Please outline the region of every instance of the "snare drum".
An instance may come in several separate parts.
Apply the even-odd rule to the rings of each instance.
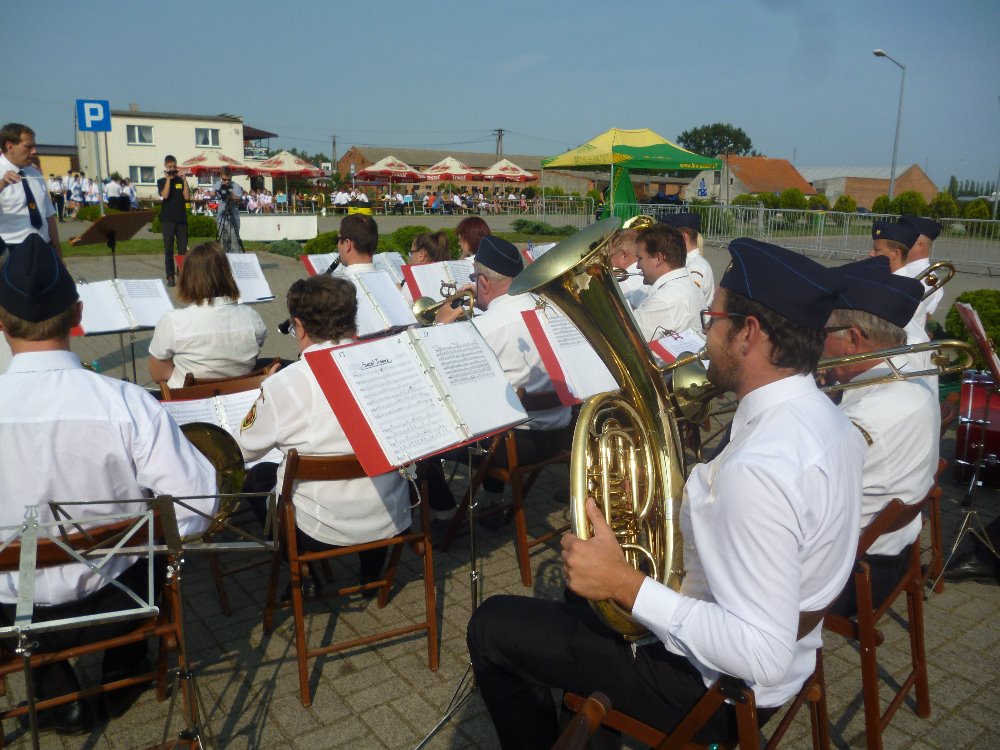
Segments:
[[[953,476],[956,481],[966,481],[971,477],[972,467],[979,455],[979,444],[984,442],[983,461],[988,462],[990,456],[1000,460],[1000,394],[990,399],[989,424],[983,425],[974,423],[985,418],[987,398],[994,394],[994,382],[990,372],[969,370],[963,373],[960,400],[959,424],[957,430],[955,460],[953,468]],[[984,483],[1000,485],[1000,463],[983,467],[979,476]]]

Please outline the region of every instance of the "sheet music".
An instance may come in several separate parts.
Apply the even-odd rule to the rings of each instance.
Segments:
[[[421,265],[410,265],[408,268],[416,284],[417,288],[413,295],[415,299],[422,296],[430,297],[436,301],[442,300],[441,287],[443,282],[456,282],[459,288],[471,284],[469,277],[474,272],[472,260],[465,259],[454,261],[446,261]]]
[[[161,402],[164,408],[174,419],[179,425],[200,422],[222,426],[219,412],[213,398],[202,399],[171,401],[165,401]]]
[[[260,267],[258,256],[252,253],[230,253],[227,254],[240,294],[240,303],[249,303],[269,300],[275,298]]]
[[[122,305],[122,301],[112,279],[104,281],[77,284],[77,290],[83,306],[81,326],[85,334],[131,330],[131,322]]]
[[[548,307],[543,310],[522,313],[537,315],[562,369],[571,392],[575,398],[583,400],[595,394],[619,390],[619,385],[611,373],[589,343],[568,317]]]
[[[311,275],[319,275],[326,273],[329,268],[339,257],[339,253],[301,255],[302,261]]]
[[[418,457],[436,452],[465,438],[442,404],[439,394],[410,349],[411,345],[405,333],[332,350],[330,354],[344,375],[352,394],[364,413],[387,460],[394,466],[405,464]]]
[[[174,308],[162,279],[118,279],[117,284],[123,299],[137,328],[154,328],[164,313]]]
[[[396,285],[397,289],[402,285],[404,280],[402,272],[402,268],[404,260],[401,254],[397,252],[386,252],[376,253],[373,257],[373,262],[377,270],[381,270],[387,272]]]
[[[357,291],[358,307],[357,322],[358,336],[363,337],[401,327],[416,325],[417,321],[410,307],[404,300],[397,285],[393,281],[389,273],[379,270],[357,274],[353,278]]]
[[[494,353],[471,322],[465,321],[443,326],[422,328],[411,332],[423,346],[425,354],[441,383],[442,390],[450,396],[456,410],[473,435],[491,432],[502,426],[507,426],[526,420],[527,416]]]
[[[533,260],[536,261],[543,255],[554,247],[557,243],[553,242],[534,245],[529,249],[529,253]]]
[[[996,382],[1000,383],[1000,360],[986,332],[978,312],[970,304],[956,302],[955,306],[965,326],[973,336],[982,356],[986,360]]]
[[[669,364],[684,352],[697,353],[705,346],[705,337],[692,329],[688,329],[684,331],[666,335],[650,343],[650,348],[653,353],[664,362]]]

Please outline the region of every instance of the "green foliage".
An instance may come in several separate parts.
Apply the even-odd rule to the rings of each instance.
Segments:
[[[211,216],[199,214],[195,215],[188,214],[188,235],[192,238],[210,238],[215,239],[218,235],[218,230],[215,218]]]
[[[856,211],[857,207],[856,201],[850,196],[846,194],[843,194],[838,197],[833,206],[834,212],[853,213]]]
[[[704,156],[713,157],[726,154],[731,155],[757,155],[750,138],[742,129],[727,123],[715,123],[694,128],[683,132],[677,138],[677,143],[688,150]]]
[[[591,189],[586,193],[586,197],[592,199],[595,203],[595,205],[603,198],[600,191],[596,189]]]
[[[964,208],[962,214],[963,218],[972,219],[991,219],[991,213],[989,205],[985,199],[980,198],[968,203]]]
[[[961,213],[951,193],[942,191],[927,205],[927,215],[936,219],[958,217]]]
[[[297,258],[303,254],[303,247],[296,241],[284,239],[269,243],[268,252],[286,257]]]
[[[545,222],[526,219],[517,219],[510,223],[512,228],[515,232],[523,234],[539,235],[544,236],[569,236],[575,233],[577,229],[570,225],[566,225],[559,227],[555,227]]]
[[[953,174],[950,178],[947,190],[948,193],[953,199],[958,197],[959,193],[959,187],[957,178]]]
[[[319,233],[316,237],[307,241],[302,249],[303,254],[327,254],[337,252],[338,231]]]
[[[99,205],[86,205],[79,208],[77,214],[77,220],[93,222],[99,219],[101,215]],[[122,213],[116,209],[112,209],[105,205],[105,214],[111,214]]]
[[[891,201],[889,211],[894,214],[905,215],[924,216],[927,211],[927,203],[921,194],[915,191],[905,191],[897,196]]]
[[[822,210],[826,211],[830,210],[830,202],[827,196],[823,194],[816,194],[808,198],[808,208],[811,210]]]
[[[418,225],[408,225],[399,228],[392,233],[387,239],[389,240],[390,250],[399,252],[408,255],[414,240],[418,235],[432,231],[429,227]]]
[[[882,214],[891,213],[890,206],[890,201],[887,195],[879,195],[873,202],[871,209],[871,213]]]
[[[754,194],[748,193],[743,193],[736,196],[731,200],[731,205],[742,206],[756,206],[758,202]]]
[[[564,189],[558,186],[554,186],[550,187],[543,187],[543,194],[546,196],[556,196],[554,197],[563,196],[566,194]]]
[[[391,235],[380,235],[378,241],[376,248],[376,253],[389,252],[397,251]]]
[[[764,207],[770,209],[776,209],[781,208],[781,205],[779,197],[773,193],[764,192],[766,193],[758,193],[755,197],[757,202],[763,204]]]
[[[807,201],[802,191],[797,188],[786,188],[780,195],[778,199],[780,208],[799,210],[805,210],[807,207]]]
[[[987,335],[991,341],[1000,341],[1000,290],[992,289],[982,289],[961,293],[955,301],[969,304],[978,312]],[[973,338],[962,322],[957,309],[953,306],[949,311],[946,318],[946,327],[949,338],[956,338],[974,344]],[[977,350],[976,359],[976,366],[980,369],[985,369],[986,365]]]
[[[453,228],[445,228],[444,231],[448,238],[448,246],[451,258],[455,259],[459,258],[461,251],[459,244],[457,232],[455,232]]]

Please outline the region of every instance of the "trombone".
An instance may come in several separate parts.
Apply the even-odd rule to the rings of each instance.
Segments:
[[[925,300],[941,288],[949,281],[953,278],[956,272],[954,265],[947,261],[938,261],[931,264],[914,278],[928,287],[923,296],[921,301]],[[944,270],[943,276],[938,273],[939,268]]]
[[[421,326],[429,326],[434,324],[437,312],[447,304],[454,309],[463,308],[463,318],[471,320],[474,316],[475,294],[473,288],[467,288],[457,292],[457,283],[442,281],[440,289],[440,294],[444,299],[437,301],[428,296],[421,297],[414,301],[412,307],[412,312]]]

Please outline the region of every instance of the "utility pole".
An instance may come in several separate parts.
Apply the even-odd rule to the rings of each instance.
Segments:
[[[496,157],[498,161],[503,157],[503,141],[504,129],[499,128],[492,131],[496,136]]]
[[[336,135],[334,134],[331,136],[332,140],[332,155],[331,162],[333,171],[339,171],[337,167],[337,158]]]

